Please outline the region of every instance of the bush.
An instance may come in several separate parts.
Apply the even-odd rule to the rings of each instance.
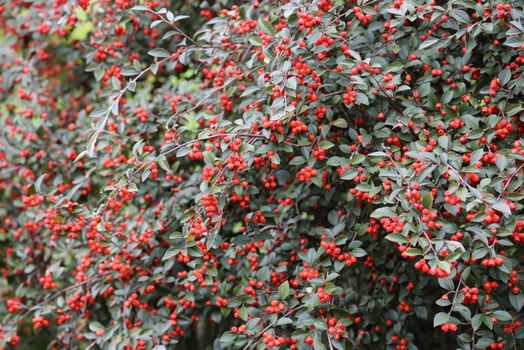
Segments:
[[[524,4],[519,1],[340,1],[164,1],[86,0],[26,1],[12,0],[0,5],[0,101],[0,241],[0,340],[6,348],[39,349],[271,349],[515,349],[523,347],[523,168]]]

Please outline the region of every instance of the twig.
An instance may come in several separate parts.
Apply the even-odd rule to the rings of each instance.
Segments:
[[[90,149],[94,151],[99,134],[103,131],[110,115],[113,109],[118,106],[120,100],[127,90],[133,85],[142,77],[151,70],[153,65],[157,66],[165,62],[171,58],[171,54],[170,56],[166,57],[159,61],[151,65],[147,68],[142,71],[134,78],[128,82],[126,86],[122,89],[114,99],[112,103],[105,114],[103,118],[97,127],[97,129],[94,134],[93,137],[88,146],[88,150]]]
[[[503,188],[500,194],[497,198],[497,201],[501,197],[509,185],[513,177],[524,167],[524,163],[522,163],[515,171],[511,173],[506,182],[506,183]]]
[[[462,272],[461,272],[457,287],[455,291],[454,297],[452,303],[452,304],[448,313],[448,316],[451,315],[451,314],[454,309],[458,298],[457,298],[459,291],[460,288],[462,283],[463,276]]]
[[[244,350],[248,350],[254,342],[258,340],[266,331],[273,327],[276,323],[275,321],[275,323],[271,323],[267,326],[261,331],[253,338],[249,341],[247,345],[242,349]],[[306,306],[304,305],[302,305],[294,309],[292,309],[282,316],[285,317],[286,317],[290,315],[300,309]]]
[[[334,349],[331,339],[329,335],[329,331],[327,329],[326,333],[328,341],[329,347],[330,350],[334,350]]]

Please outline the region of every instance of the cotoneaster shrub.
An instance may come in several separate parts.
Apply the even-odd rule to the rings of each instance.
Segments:
[[[523,172],[524,3],[520,1],[331,1],[210,1],[8,0],[0,3],[0,272],[0,341],[3,349],[399,349],[519,349],[523,347]]]

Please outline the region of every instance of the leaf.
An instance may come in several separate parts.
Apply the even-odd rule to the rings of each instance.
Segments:
[[[512,104],[507,107],[506,111],[506,115],[509,117],[510,117],[524,110],[524,106],[522,104],[518,103],[514,104]]]
[[[122,70],[121,73],[124,76],[133,76],[139,74],[140,72],[133,67],[127,67]]]
[[[290,289],[288,280],[286,281],[280,285],[278,289],[279,298],[282,300],[285,300],[289,294]]]
[[[436,38],[431,38],[427,39],[423,42],[422,43],[419,47],[420,50],[422,50],[432,46],[436,44],[436,43],[440,40]]]
[[[300,156],[295,156],[289,161],[289,165],[301,165],[306,163],[306,159],[304,157]]]
[[[408,248],[404,253],[405,255],[410,256],[414,256],[423,255],[423,251],[417,248]]]
[[[292,324],[293,322],[293,320],[289,318],[285,317],[283,317],[278,320],[275,325],[278,326],[286,325],[288,324]]]
[[[364,249],[360,248],[356,248],[351,251],[351,255],[352,255],[357,258],[362,257],[367,255],[367,253]]]
[[[191,152],[192,148],[193,147],[186,146],[185,147],[181,147],[178,151],[177,150],[176,157],[179,158],[183,157]]]
[[[336,157],[331,157],[327,160],[326,164],[329,166],[339,166],[346,163],[346,159],[343,159],[345,158],[334,156]]]
[[[505,156],[501,154],[496,158],[495,163],[499,171],[503,172],[506,168],[508,163],[506,158]]]
[[[350,158],[350,164],[353,165],[359,164],[365,161],[367,156],[357,153]]]
[[[137,5],[133,7],[129,10],[136,11],[147,11],[151,10],[146,6],[142,5]]]
[[[331,148],[335,146],[332,142],[325,140],[324,140],[320,142],[319,145],[320,148],[326,150]]]
[[[427,209],[431,209],[433,205],[433,196],[431,192],[427,192],[429,193],[424,194],[422,198],[422,202],[423,206]]]
[[[141,181],[144,182],[146,181],[151,174],[151,170],[148,168],[146,168],[141,175]]]
[[[103,330],[104,328],[102,324],[96,321],[93,322],[89,324],[89,329],[94,332],[96,332],[100,330]]]
[[[437,266],[443,270],[448,273],[450,273],[451,267],[450,263],[445,261],[438,261],[437,264]]]
[[[452,99],[454,94],[454,90],[448,90],[443,94],[441,98],[441,102],[444,104],[448,104]]]
[[[434,317],[433,324],[434,322],[434,327],[437,327],[443,324],[447,324],[450,319],[450,317],[447,313],[443,312],[438,312]]]
[[[153,63],[152,65],[151,63],[150,69],[153,74],[156,75],[156,74],[158,70],[158,65],[157,63]]]
[[[378,152],[373,152],[368,154],[368,156],[373,157],[387,157],[387,154],[385,152],[377,151]]]
[[[231,332],[227,331],[229,332],[225,332],[220,338],[220,342],[225,344],[226,345],[232,344],[237,338],[238,337],[235,333]]]
[[[364,105],[368,106],[369,104],[369,100],[368,96],[362,93],[357,93],[356,99],[355,102],[358,105]]]
[[[478,314],[474,316],[473,317],[471,321],[472,326],[475,331],[479,329],[482,323],[482,314]]]
[[[484,153],[484,151],[481,147],[480,149],[478,149],[473,152],[472,153],[470,159],[470,164],[474,165],[476,163],[481,159]]]
[[[391,208],[389,207],[382,207],[377,209],[370,215],[373,219],[374,218],[391,217],[396,215],[395,211]]]
[[[490,329],[492,329],[494,324],[493,325],[493,321],[491,317],[483,314],[481,317],[484,324]]]
[[[261,20],[260,22],[259,20],[259,25],[262,30],[268,34],[273,35],[275,34],[274,28],[273,27],[269,22]]]
[[[401,244],[405,244],[409,243],[408,239],[404,236],[401,234],[397,233],[394,233],[387,235],[385,238],[390,241]]]
[[[509,295],[509,300],[514,309],[518,312],[520,312],[523,306],[524,300],[524,294],[522,293],[515,294],[511,293]]]
[[[471,319],[471,313],[470,309],[462,305],[455,305],[453,312],[458,312],[465,320],[469,322]]]
[[[351,180],[358,176],[359,172],[355,169],[347,169],[340,178],[340,179],[345,180]]]
[[[511,72],[509,69],[505,69],[499,72],[498,78],[499,80],[501,85],[503,86],[507,84],[511,78]]]
[[[117,116],[119,111],[119,101],[118,99],[114,101],[111,107],[111,113],[115,116]]]
[[[468,14],[463,10],[458,9],[454,9],[449,12],[450,16],[458,21],[458,22],[463,23],[468,23],[470,22],[470,18]]]
[[[510,321],[513,319],[510,313],[506,311],[502,310],[494,310],[492,314],[498,321],[507,322],[505,321]]]
[[[184,15],[177,15],[179,16],[175,16],[173,20],[172,19],[171,23],[175,23],[180,21],[184,19],[190,18],[192,16]]]
[[[260,88],[257,86],[251,86],[247,88],[246,88],[243,92],[240,97],[243,97],[248,96],[258,91],[260,91]]]
[[[163,260],[167,260],[173,257],[178,254],[181,250],[181,248],[177,247],[170,247],[165,253],[162,259]]]
[[[167,50],[160,48],[156,48],[149,51],[148,52],[149,55],[153,57],[165,58],[170,56],[170,54]]]
[[[438,284],[443,288],[449,291],[452,291],[454,288],[454,284],[451,278],[447,277],[445,278],[438,278]]]
[[[295,77],[291,77],[285,81],[285,86],[292,90],[296,90],[297,86],[297,79]]]
[[[159,19],[160,20],[156,20],[152,22],[151,21],[150,27],[151,29],[157,26],[162,23],[163,23],[163,20]]]
[[[340,128],[347,128],[348,126],[348,124],[346,120],[342,118],[339,118],[334,121],[333,120],[333,125]]]
[[[449,136],[445,135],[438,137],[438,142],[440,146],[441,147],[445,150],[448,150],[449,148]]]
[[[501,201],[497,202],[492,205],[491,206],[492,209],[502,212],[506,217],[511,215],[511,210],[509,206],[505,203]]]
[[[108,111],[108,109],[103,107],[99,107],[97,108],[89,114],[89,117],[94,118],[96,118],[104,116]]]
[[[111,82],[113,89],[118,90],[122,89],[121,88],[121,84],[120,81],[117,77],[113,76],[111,78]]]

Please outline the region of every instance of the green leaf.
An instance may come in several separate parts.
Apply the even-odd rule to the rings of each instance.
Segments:
[[[453,312],[458,312],[465,320],[469,322],[471,319],[471,312],[469,308],[462,305],[455,305]]]
[[[177,151],[176,156],[178,158],[179,158],[183,157],[191,152],[192,148],[193,147],[185,146],[187,147],[182,147]]]
[[[441,147],[445,150],[448,150],[449,148],[449,136],[445,135],[438,137],[438,142],[440,146]]]
[[[143,5],[137,5],[133,7],[129,10],[138,11],[148,11],[149,9],[149,8]]]
[[[507,107],[506,110],[506,114],[509,118],[510,117],[524,110],[524,106],[522,104],[518,103],[514,104],[512,104]]]
[[[437,266],[443,270],[448,273],[450,273],[451,267],[450,263],[445,261],[438,261]]]
[[[502,212],[506,217],[510,215],[511,215],[511,210],[507,204],[501,201],[497,202],[492,205],[491,206],[492,209]]]
[[[233,343],[237,338],[238,337],[235,333],[231,332],[227,331],[229,332],[225,332],[220,338],[220,342],[223,343],[224,343],[224,345],[228,344],[228,345]]]
[[[358,176],[359,172],[355,169],[347,169],[342,175],[340,178],[343,180],[351,180]]]
[[[514,309],[518,312],[522,309],[524,301],[524,294],[522,293],[515,294],[511,293],[509,295],[509,300]]]
[[[191,16],[185,15],[177,15],[179,16],[175,16],[171,21],[171,23],[175,23],[180,21],[184,19],[191,18]]]
[[[422,43],[419,47],[420,51],[421,50],[434,46],[439,40],[440,39],[434,38],[429,38],[422,42]]]
[[[275,325],[277,326],[281,326],[294,323],[293,322],[293,320],[289,318],[285,317],[283,317],[278,320]]]
[[[89,328],[92,332],[96,332],[100,330],[103,330],[104,328],[102,324],[96,321],[93,322],[89,324]]]
[[[491,317],[483,314],[481,317],[482,318],[482,322],[490,329],[492,329],[494,324],[493,325],[493,321]]]
[[[422,198],[422,202],[423,206],[427,209],[431,209],[433,205],[433,197],[432,193],[428,192],[429,193],[424,194]]]
[[[289,161],[289,165],[301,165],[306,163],[306,159],[304,157],[300,156],[295,156]]]
[[[506,85],[509,81],[511,77],[511,72],[509,69],[505,69],[499,72],[498,78],[502,86]]]
[[[160,48],[156,48],[149,51],[148,52],[149,55],[153,57],[165,58],[170,56],[170,53],[164,49]]]
[[[108,113],[108,109],[103,107],[99,107],[97,108],[89,114],[89,117],[94,118],[102,117],[103,116]]]
[[[357,153],[350,158],[350,164],[353,165],[359,164],[365,161],[366,157],[367,156]]]
[[[391,208],[389,207],[382,207],[377,209],[370,215],[373,219],[374,218],[391,217],[396,215],[395,211]]]
[[[348,124],[346,120],[342,118],[340,118],[333,121],[333,125],[340,128],[347,128],[348,126]]]
[[[139,74],[140,72],[133,67],[127,67],[122,70],[121,73],[124,76],[133,76]]]
[[[447,313],[443,312],[438,312],[434,317],[433,324],[434,322],[434,327],[437,327],[443,324],[447,324],[450,319],[450,317]]]
[[[508,163],[506,158],[503,154],[499,155],[495,161],[495,163],[499,171],[503,172],[506,168]]]
[[[163,260],[167,260],[173,257],[179,253],[182,249],[178,247],[170,247],[165,253],[162,259]]]
[[[499,321],[504,321],[502,322],[510,321],[513,319],[510,313],[506,311],[502,310],[496,310],[491,314]]]
[[[282,300],[285,300],[289,294],[290,289],[288,280],[286,281],[280,285],[278,289],[279,298]]]
[[[335,146],[332,142],[325,140],[324,140],[320,142],[319,145],[320,148],[326,150],[331,148]]]
[[[410,256],[416,256],[423,255],[423,251],[417,248],[408,248],[404,253],[405,255]]]
[[[401,234],[397,233],[394,233],[387,235],[385,238],[390,241],[401,244],[405,244],[409,243],[408,239],[404,236]]]
[[[273,27],[270,23],[266,21],[260,20],[259,22],[259,26],[264,32],[268,34],[273,35],[275,34],[275,31]]]
[[[474,316],[473,317],[471,323],[473,328],[475,331],[479,329],[482,323],[482,314],[478,314]]]
[[[458,9],[454,9],[449,12],[450,16],[458,21],[458,22],[463,23],[468,23],[470,22],[470,18],[468,14],[463,10]]]
[[[297,79],[295,77],[291,77],[285,81],[285,86],[292,90],[296,90],[297,86]]]

